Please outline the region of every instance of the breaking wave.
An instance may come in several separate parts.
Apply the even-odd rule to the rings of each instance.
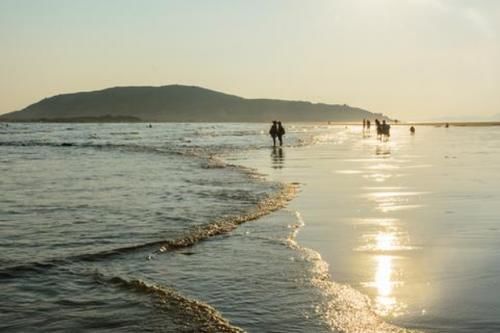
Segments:
[[[103,274],[96,273],[95,278],[96,282],[111,285],[115,287],[124,289],[153,296],[156,300],[155,305],[163,309],[167,309],[175,318],[176,324],[180,325],[187,326],[183,331],[196,332],[203,332],[240,333],[245,332],[240,328],[232,325],[215,309],[209,305],[197,300],[191,299],[170,288],[148,283],[138,279],[128,280],[121,277],[116,277],[106,278]]]
[[[190,247],[197,243],[213,237],[229,233],[243,223],[257,219],[283,207],[292,199],[296,192],[297,188],[297,184],[283,184],[277,192],[262,199],[252,208],[243,214],[239,215],[221,217],[212,222],[202,225],[194,227],[187,231],[184,236],[171,240],[162,240],[141,244],[93,253],[88,253],[67,257],[59,258],[55,258],[40,262],[32,262],[0,269],[0,277],[7,278],[11,278],[19,274],[25,273],[42,271],[62,265],[82,261],[86,262],[103,260],[112,257],[138,251],[153,250],[146,258],[151,259],[158,254]]]

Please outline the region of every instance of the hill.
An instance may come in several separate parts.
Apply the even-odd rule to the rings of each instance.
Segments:
[[[114,119],[135,119],[136,121],[159,122],[265,122],[275,119],[286,121],[359,121],[364,118],[372,118],[388,119],[380,114],[375,114],[365,110],[344,105],[317,104],[301,101],[292,101],[269,99],[248,99],[194,86],[170,85],[158,87],[116,87],[97,91],[63,94],[44,99],[21,110],[5,114],[0,116],[0,121],[96,121]]]

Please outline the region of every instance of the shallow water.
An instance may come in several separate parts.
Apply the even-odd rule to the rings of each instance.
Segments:
[[[499,136],[493,128],[418,128],[416,136],[410,136],[405,128],[394,128],[390,142],[381,142],[355,128],[299,124],[287,126],[286,147],[271,150],[265,124],[153,124],[153,129],[141,124],[12,124],[0,127],[0,232],[2,239],[0,246],[0,330],[8,332],[35,331],[114,331],[297,332],[399,332],[405,327],[441,332],[491,332],[499,330],[497,294],[499,253],[497,201]]]
[[[263,161],[268,160],[268,166],[261,170],[275,180],[301,182],[302,191],[288,208],[302,213],[305,224],[298,236],[298,243],[318,251],[329,265],[333,281],[348,284],[370,297],[376,312],[385,319],[404,327],[416,328],[431,332],[500,332],[500,241],[500,214],[497,206],[500,201],[500,133],[496,127],[484,128],[453,128],[419,127],[415,136],[410,135],[407,127],[393,127],[390,140],[383,143],[368,133],[363,134],[359,127],[353,127],[336,134],[334,139],[323,144],[285,150],[283,160],[277,165],[273,153],[259,152],[259,158],[248,160],[243,156],[234,161],[252,166],[265,165]]]
[[[151,129],[142,124],[11,124],[0,129],[0,169],[2,173],[0,200],[0,266],[2,300],[0,304],[0,327],[2,331],[89,331],[113,329],[119,331],[238,331],[242,328],[260,330],[264,327],[295,327],[299,330],[322,325],[319,320],[304,322],[305,311],[312,311],[309,303],[290,311],[283,307],[281,316],[259,314],[278,304],[266,299],[271,286],[267,284],[259,285],[260,278],[270,271],[262,268],[271,253],[275,252],[275,266],[294,252],[282,242],[289,236],[288,220],[280,219],[275,232],[257,231],[265,238],[260,259],[255,251],[262,239],[249,237],[245,255],[253,259],[244,265],[235,252],[243,243],[237,235],[239,224],[256,219],[282,207],[293,195],[294,187],[265,180],[255,171],[227,164],[217,156],[234,151],[258,150],[268,145],[267,135],[261,125],[215,124],[155,124]],[[313,138],[305,128],[289,129],[289,143],[298,146]],[[298,303],[304,300],[291,296],[279,304]],[[255,282],[248,284],[241,272],[248,270],[247,277]],[[291,264],[288,269],[302,271]]]

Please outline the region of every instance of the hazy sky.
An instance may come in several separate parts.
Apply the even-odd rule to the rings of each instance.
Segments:
[[[240,0],[180,1],[154,0],[0,0],[0,114],[20,109],[45,97],[61,93],[129,85],[162,85],[176,83],[202,86],[246,97],[267,97],[353,105],[407,120],[469,115],[480,117],[500,113],[500,0]]]

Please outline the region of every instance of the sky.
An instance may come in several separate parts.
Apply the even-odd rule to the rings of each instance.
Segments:
[[[500,113],[500,0],[191,0],[81,0],[0,0],[0,114],[21,109],[46,97],[64,93],[94,90],[115,86],[156,86],[172,84],[196,85],[249,98],[275,98],[350,105],[385,114],[401,120],[466,119],[485,119]]]

